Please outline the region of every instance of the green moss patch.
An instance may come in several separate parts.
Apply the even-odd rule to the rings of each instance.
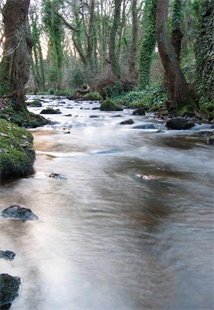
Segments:
[[[31,173],[33,164],[35,159],[35,152],[33,149],[33,137],[31,133],[26,130],[21,128],[16,125],[0,119],[0,180],[12,177],[28,176]]]
[[[118,104],[117,104],[111,100],[105,100],[101,103],[100,108],[100,110],[103,111],[121,111],[123,110],[122,106],[121,106]]]

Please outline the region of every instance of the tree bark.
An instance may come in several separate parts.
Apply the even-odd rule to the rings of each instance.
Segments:
[[[193,101],[191,96],[184,76],[181,70],[178,59],[170,40],[168,28],[168,12],[169,0],[158,0],[156,18],[156,32],[159,52],[165,73],[166,81],[166,86],[170,102],[170,108],[175,108],[179,110],[185,105],[194,105]]]
[[[120,20],[120,16],[121,6],[122,0],[116,0],[114,1],[115,7],[114,16],[112,28],[111,29],[109,47],[109,56],[111,67],[112,74],[117,78],[119,79],[121,75],[120,68],[116,55],[116,36]]]
[[[181,28],[182,12],[182,1],[180,0],[175,0],[173,9],[172,22],[172,31],[171,42],[176,54],[178,58],[178,60],[180,60],[181,48],[181,46],[183,35]]]
[[[14,110],[20,110],[25,104],[25,86],[28,81],[29,77],[31,58],[31,53],[33,45],[28,22],[28,13],[30,0],[7,0],[7,1],[2,11],[4,27],[5,42],[3,48],[3,58],[0,65],[0,94],[12,97],[12,103]]]
[[[137,79],[136,59],[137,49],[138,30],[137,11],[137,0],[132,0],[132,22],[133,26],[132,31],[132,44],[129,61],[129,68],[130,80],[133,81]]]

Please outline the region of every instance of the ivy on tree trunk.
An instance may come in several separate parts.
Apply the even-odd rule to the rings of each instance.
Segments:
[[[180,67],[178,58],[176,53],[171,43],[168,28],[168,12],[169,0],[157,0],[156,27],[156,33],[158,45],[158,48],[165,74],[166,82],[166,86],[168,94],[169,100],[169,107],[179,110],[185,105],[194,106],[194,102],[188,89],[187,83],[183,74]]]
[[[30,0],[7,0],[2,11],[4,27],[4,34],[5,40],[3,48],[3,57],[0,66],[0,95],[11,97],[14,110],[21,110],[25,105],[25,86],[28,81],[29,77],[31,58],[31,51],[33,45],[28,22],[28,13]]]
[[[120,16],[121,6],[122,0],[115,0],[114,3],[115,7],[114,12],[113,24],[111,29],[109,45],[109,56],[111,67],[112,74],[117,78],[120,79],[121,75],[120,68],[118,60],[116,56],[116,36],[120,20]]]

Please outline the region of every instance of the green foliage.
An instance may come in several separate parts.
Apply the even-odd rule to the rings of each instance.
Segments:
[[[48,91],[49,96],[50,95],[54,95],[54,91],[55,92],[53,88],[50,88]]]
[[[41,101],[37,99],[36,100],[32,100],[34,101],[28,103],[27,105],[31,107],[41,107],[42,105]]]
[[[101,103],[100,108],[101,111],[121,111],[123,110],[122,106],[116,103],[112,100],[106,99],[108,100],[105,100]]]
[[[214,11],[213,4],[207,0],[202,2],[200,24],[200,34],[197,41],[196,54],[196,86],[198,93],[200,97],[200,102],[199,102],[202,107],[204,105],[209,106],[209,104],[214,105],[214,98],[213,100],[214,94],[213,88],[214,82],[214,72],[213,65],[214,61],[213,44],[214,19]]]
[[[64,2],[63,0],[54,0],[50,1],[42,1],[43,11],[43,18],[44,28],[49,38],[49,49],[51,61],[51,64],[49,68],[49,78],[52,83],[54,87],[60,89],[61,87],[62,74],[63,56],[63,52],[64,44],[63,46],[64,34],[64,30],[61,19],[54,13],[53,8],[57,11],[61,8]]]
[[[112,85],[108,86],[105,87],[106,96],[110,98],[120,96],[125,94],[125,91],[124,90],[122,81],[117,81],[119,82],[114,82]]]
[[[69,86],[72,88],[78,88],[83,84],[84,84],[85,79],[85,75],[84,74],[81,70],[77,69],[75,70],[73,70],[70,74],[69,82]]]
[[[164,103],[167,98],[167,94],[165,89],[162,85],[160,86],[155,86],[143,91],[134,91],[130,92],[125,96],[121,99],[122,101],[126,106],[134,108],[143,107],[147,109],[155,110],[163,105],[164,105]]]
[[[148,15],[146,20],[145,33],[145,34],[141,43],[141,45],[139,57],[139,72],[138,85],[138,89],[141,90],[145,89],[150,83],[150,78],[151,66],[153,58],[153,54],[155,49],[156,39],[156,16],[157,0],[147,0],[146,3],[145,9]]]
[[[54,96],[67,96],[71,93],[70,92],[65,90],[64,91],[62,90],[58,90],[58,89],[54,91]]]
[[[43,116],[32,113],[29,112],[26,107],[24,107],[18,111],[18,112],[14,110],[10,101],[8,101],[7,106],[0,114],[0,120],[7,120],[19,126],[20,127],[28,127],[33,128],[45,125],[48,123],[48,119],[47,121]]]
[[[105,90],[106,97],[111,98],[115,98],[121,96],[123,96],[128,92],[134,89],[132,88],[134,87],[132,83],[128,81],[121,81],[123,80],[117,81],[111,81],[106,80],[107,84],[109,81],[109,85],[106,85],[104,88],[104,92]]]
[[[92,92],[91,92],[83,96],[84,99],[89,100],[101,101],[103,99],[102,97],[98,92],[94,91]]]

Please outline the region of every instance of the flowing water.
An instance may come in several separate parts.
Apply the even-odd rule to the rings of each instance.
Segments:
[[[209,310],[214,309],[213,200],[214,162],[213,157],[213,146],[206,143],[206,139],[196,137],[193,133],[198,130],[207,129],[208,125],[198,125],[191,131],[166,131],[162,122],[153,119],[151,115],[141,116],[131,116],[132,110],[127,109],[121,112],[102,112],[96,109],[100,105],[95,102],[75,102],[64,99],[60,101],[46,99],[42,105],[58,108],[63,112],[59,115],[51,115],[52,125],[31,130],[35,138],[35,148],[37,155],[33,174],[29,177],[2,183],[0,189],[0,211],[9,206],[15,202],[27,206],[39,217],[39,221],[30,221],[24,222],[0,217],[0,249],[13,251],[17,254],[13,261],[0,260],[0,272],[22,277],[21,293],[10,309],[19,310],[101,310],[194,309]],[[120,122],[130,118],[135,122],[131,125],[121,125]],[[42,108],[30,108],[38,114]],[[51,173],[59,174],[59,178],[50,177]],[[144,129],[134,128],[143,124]]]

